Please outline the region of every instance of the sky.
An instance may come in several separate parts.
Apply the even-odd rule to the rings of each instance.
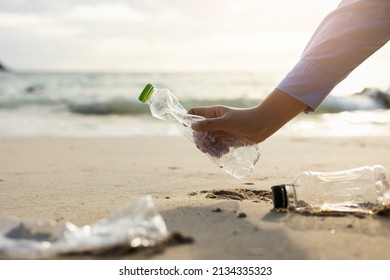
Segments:
[[[47,71],[138,71],[142,72],[161,71],[261,71],[268,70],[286,71],[294,65],[312,34],[324,16],[338,5],[339,0],[214,0],[28,0],[0,0],[0,62],[13,69]],[[374,59],[374,63],[383,63],[383,57],[390,58],[390,47],[385,47]]]

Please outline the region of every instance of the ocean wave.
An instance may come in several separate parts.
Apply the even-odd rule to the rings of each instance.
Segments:
[[[50,108],[63,110],[71,113],[83,115],[132,115],[151,114],[148,106],[135,99],[134,95],[130,98],[118,96],[104,99],[102,98],[85,97],[81,100],[70,100],[70,98],[57,97],[50,95],[34,95],[27,94],[6,98],[0,95],[0,109],[4,109],[11,110],[26,107],[45,108],[50,110]],[[390,91],[384,91],[377,89],[369,88],[349,96],[344,97],[328,96],[315,112],[316,114],[329,113],[336,113],[360,110],[366,111],[390,109]],[[187,99],[180,101],[185,108],[197,107],[201,106],[222,105],[240,108],[246,108],[255,106],[262,101],[251,98],[223,99]]]
[[[326,113],[337,113],[361,110],[366,111],[390,109],[390,93],[386,91],[382,91],[377,89],[364,89],[363,91],[346,97],[340,97],[328,96],[327,98],[316,111],[317,114]],[[67,109],[73,113],[88,115],[108,115],[112,114],[123,115],[136,115],[150,113],[148,106],[138,101],[134,101],[123,98],[113,98],[103,101],[95,101],[80,103],[70,103]],[[186,108],[215,105],[215,104],[241,108],[246,108],[255,106],[261,101],[253,99],[238,98],[240,99],[188,99],[182,101],[182,105]]]
[[[134,115],[145,114],[150,112],[149,107],[139,101],[134,101],[123,98],[113,98],[104,101],[100,101],[82,102],[72,103],[68,105],[68,109],[73,113],[88,115],[109,115],[113,114],[120,115]],[[220,104],[228,106],[243,108],[252,106],[256,104],[256,101],[251,99],[226,99],[204,100],[192,100],[183,100],[182,105],[186,108],[202,106],[206,106],[214,104]]]
[[[359,92],[349,96],[344,97],[340,97],[328,96],[325,100],[319,107],[316,112],[319,113],[338,113],[342,112],[351,111],[363,110],[365,111],[390,109],[390,90],[384,91],[377,89],[371,88],[367,88]]]
[[[79,114],[88,115],[108,115],[112,114],[123,115],[132,115],[142,114],[147,112],[147,108],[141,103],[132,101],[122,98],[113,98],[106,101],[98,101],[84,102],[70,103],[67,107],[70,112]]]
[[[36,107],[43,107],[64,106],[66,103],[66,101],[57,99],[49,98],[42,96],[43,97],[26,98],[14,97],[6,99],[0,97],[0,109],[6,109],[8,110],[13,109],[17,109],[19,108],[28,106],[29,107],[33,106]]]

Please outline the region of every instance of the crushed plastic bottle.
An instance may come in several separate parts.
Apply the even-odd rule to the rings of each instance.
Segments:
[[[390,185],[386,169],[380,165],[367,166],[346,170],[331,172],[319,172],[309,171],[301,173],[292,184],[279,185],[271,187],[274,206],[277,209],[286,209],[298,212],[315,213],[337,212],[373,214],[386,208],[390,207]]]
[[[69,254],[91,254],[96,253],[100,254],[114,248],[133,248],[154,246],[163,241],[168,237],[168,231],[165,223],[162,217],[158,213],[155,208],[151,196],[146,196],[130,203],[111,215],[91,225],[87,225],[79,227],[69,222],[62,222],[46,221],[22,219],[14,217],[0,216],[0,259],[44,259],[55,258]]]
[[[180,103],[178,98],[168,89],[159,89],[148,83],[138,98],[140,101],[150,106],[151,114],[155,117],[159,119],[176,123],[179,129],[191,142],[195,143],[198,149],[207,154],[210,159],[221,168],[223,168],[227,173],[236,178],[241,179],[248,177],[253,173],[256,164],[260,157],[261,151],[260,146],[246,139],[220,132],[201,132],[193,131],[191,127],[194,122],[205,120],[202,116],[188,114],[186,109]]]

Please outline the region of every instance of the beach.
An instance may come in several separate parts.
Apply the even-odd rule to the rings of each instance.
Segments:
[[[255,191],[270,191],[271,186],[284,183],[291,183],[300,172],[309,170],[322,171],[333,171],[369,165],[380,164],[390,170],[389,144],[388,137],[291,137],[276,135],[261,143],[262,154],[253,175],[249,179],[237,180],[221,170],[182,136],[154,136],[93,138],[45,137],[0,137],[0,211],[1,215],[40,220],[69,221],[79,226],[90,224],[109,215],[126,203],[148,195],[152,197],[156,208],[166,222],[169,233],[178,233],[191,241],[173,246],[167,246],[158,251],[142,250],[134,253],[102,255],[98,256],[80,255],[75,258],[132,259],[175,259],[180,260],[203,259],[266,259],[275,260],[286,259],[321,260],[332,259],[361,260],[390,259],[389,247],[390,221],[389,216],[348,215],[339,217],[333,216],[314,216],[273,211],[272,201],[268,197],[236,199],[232,196],[218,196],[219,191],[248,193]]]
[[[1,0],[0,6],[0,275],[5,279],[116,279],[125,276],[151,279],[169,277],[243,276],[304,279],[331,277],[368,279],[376,275],[386,275],[390,259],[390,174],[379,168],[361,168],[363,176],[340,173],[322,174],[309,171],[329,172],[380,165],[390,172],[390,88],[389,1],[255,1],[106,1]],[[260,144],[261,155],[250,178],[238,179],[224,172],[230,155],[244,150],[244,158],[257,158],[257,149],[244,149],[232,138],[219,141],[220,131],[250,138],[255,127],[261,135],[275,130],[274,135]],[[192,132],[200,118],[185,113],[203,114],[192,108],[216,105],[237,109],[238,122],[227,113],[224,125],[204,134]],[[307,211],[303,212],[274,208],[275,197]],[[262,111],[251,121],[248,117],[259,104]],[[244,125],[245,134],[228,127],[235,124]],[[203,150],[222,158],[217,165]],[[305,182],[310,186],[303,194],[298,191]],[[240,162],[240,168],[251,169],[250,165]],[[238,169],[230,168],[231,173],[239,177]],[[336,185],[325,180],[340,178]],[[363,212],[340,212],[346,208]],[[359,182],[346,182],[351,176]],[[308,204],[312,199],[322,206]],[[296,182],[295,186],[280,186]],[[286,123],[298,111],[298,115]]]

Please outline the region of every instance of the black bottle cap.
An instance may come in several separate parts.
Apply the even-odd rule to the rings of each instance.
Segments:
[[[272,198],[274,206],[274,208],[287,208],[287,198],[286,185],[282,184],[284,185],[279,185],[273,186],[271,187],[272,191]]]

